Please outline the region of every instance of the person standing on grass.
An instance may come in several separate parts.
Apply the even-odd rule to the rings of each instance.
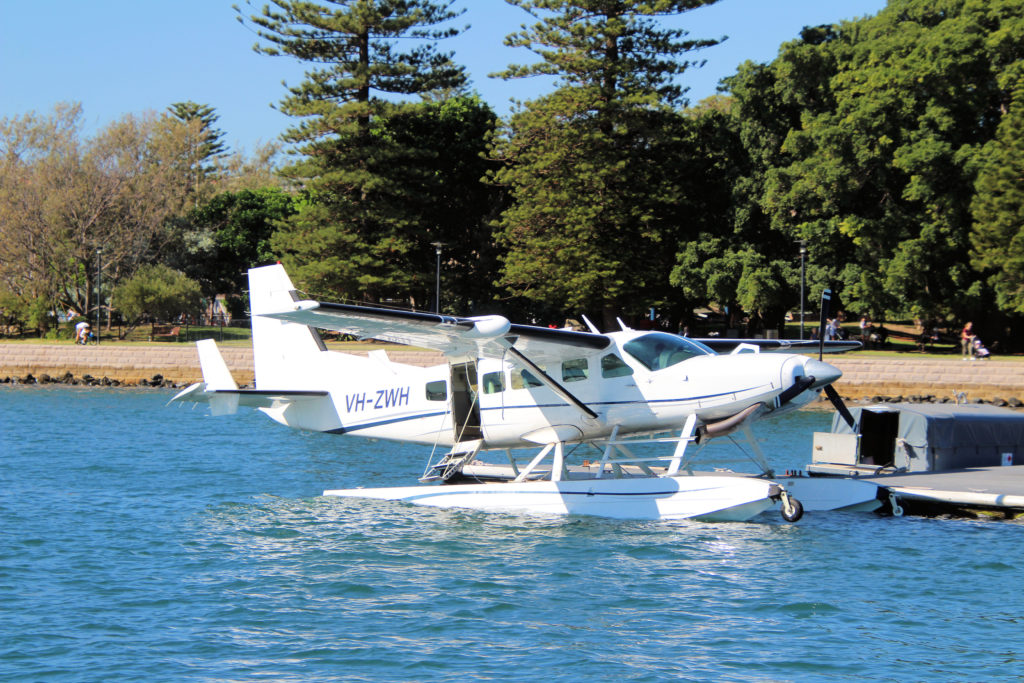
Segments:
[[[974,341],[976,336],[973,330],[973,322],[967,322],[961,332],[961,341],[963,360],[974,359]]]

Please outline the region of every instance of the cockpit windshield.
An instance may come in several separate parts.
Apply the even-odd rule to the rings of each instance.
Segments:
[[[651,371],[661,370],[696,356],[709,355],[714,355],[714,351],[704,345],[687,338],[662,332],[653,332],[629,341],[623,345],[623,350]]]

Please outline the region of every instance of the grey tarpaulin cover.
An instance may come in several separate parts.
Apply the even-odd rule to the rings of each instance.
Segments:
[[[1004,454],[1012,454],[1012,465],[1024,465],[1024,413],[988,405],[922,404],[889,404],[850,409],[864,444],[874,423],[885,421],[871,418],[862,419],[862,412],[869,411],[881,418],[880,413],[899,414],[894,454],[896,466],[904,466],[909,471],[936,471],[969,467],[986,467],[1004,464]],[[837,413],[833,418],[832,433],[854,433]]]

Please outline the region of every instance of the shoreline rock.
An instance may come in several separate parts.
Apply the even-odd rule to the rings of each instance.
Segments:
[[[182,384],[168,380],[158,373],[149,379],[141,378],[136,382],[123,381],[116,379],[112,379],[105,375],[100,379],[88,374],[78,377],[67,371],[63,376],[55,377],[43,372],[37,377],[30,373],[23,376],[6,376],[0,377],[0,385],[6,384],[13,385],[59,385],[101,387],[140,387],[177,388],[187,386],[186,384]]]

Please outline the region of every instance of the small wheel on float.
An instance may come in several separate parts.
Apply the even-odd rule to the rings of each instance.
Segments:
[[[783,498],[783,503],[781,511],[782,518],[787,522],[794,523],[800,520],[803,515],[803,507],[799,500],[788,496]]]

